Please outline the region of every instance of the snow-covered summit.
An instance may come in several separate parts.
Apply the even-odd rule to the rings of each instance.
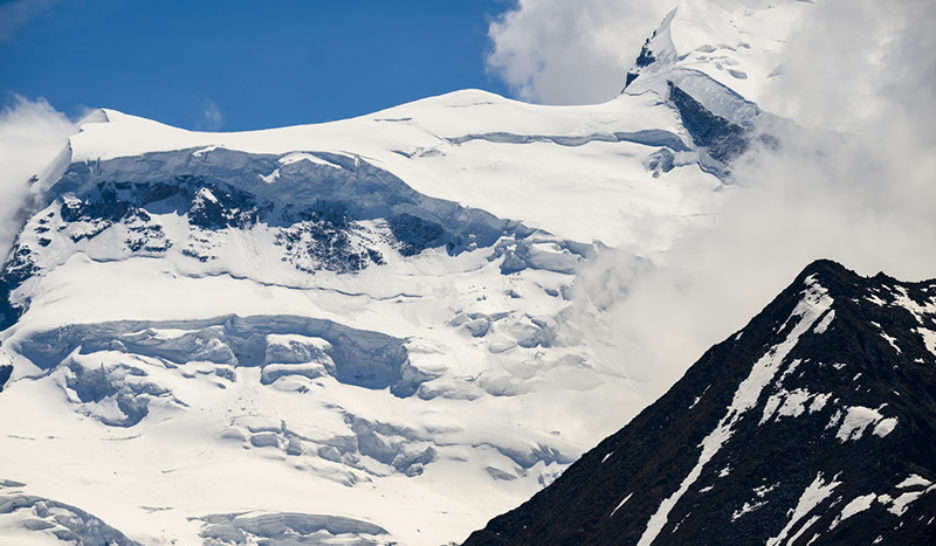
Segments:
[[[798,0],[781,0],[727,8],[715,0],[689,0],[680,3],[668,13],[659,27],[649,36],[638,57],[627,86],[627,93],[638,94],[648,89],[660,89],[660,79],[685,79],[691,72],[701,73],[767,111],[773,111],[764,92],[770,79],[781,74],[781,53],[788,37],[813,7],[811,3]]]
[[[792,0],[762,3],[757,7],[737,7],[729,11],[715,0],[691,0],[680,4],[668,13],[661,24],[647,39],[627,76],[623,94],[637,96],[648,94],[665,97],[678,111],[684,126],[699,149],[701,162],[714,172],[725,173],[725,164],[748,149],[751,134],[771,134],[781,126],[790,126],[791,122],[770,114],[773,108],[769,101],[770,80],[782,74],[781,55],[786,39],[813,7],[808,3]]]
[[[250,153],[283,156],[292,152],[325,152],[360,158],[398,176],[418,192],[521,221],[564,238],[587,242],[598,240],[617,245],[628,230],[619,213],[621,206],[663,213],[671,209],[681,216],[698,213],[708,205],[704,194],[719,184],[717,180],[693,173],[695,162],[690,139],[675,111],[658,96],[622,97],[601,105],[560,107],[525,104],[482,91],[468,90],[427,99],[344,121],[235,133],[212,133],[188,131],[111,110],[101,110],[105,122],[99,119],[83,122],[81,132],[69,139],[69,151],[58,163],[90,163],[151,153],[191,149],[194,156],[219,148]],[[652,157],[659,148],[669,150],[665,167],[672,170],[661,184],[646,174],[645,162],[660,163]],[[681,209],[682,203],[700,203],[692,210]],[[637,161],[616,161],[621,154]],[[561,215],[553,204],[564,203]],[[656,189],[642,187],[653,182]]]

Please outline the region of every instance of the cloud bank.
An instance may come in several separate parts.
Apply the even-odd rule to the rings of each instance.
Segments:
[[[620,252],[609,252],[581,271],[576,285],[570,335],[585,336],[604,351],[604,360],[617,372],[640,380],[652,398],[662,393],[705,349],[739,329],[785,287],[804,266],[818,258],[831,258],[867,276],[881,271],[906,281],[936,277],[936,124],[936,37],[929,26],[936,20],[936,3],[920,0],[900,0],[886,4],[869,0],[827,0],[817,5],[811,16],[791,37],[783,55],[783,76],[772,83],[771,93],[783,100],[784,113],[802,126],[779,134],[780,148],[754,148],[735,162],[725,208],[708,225],[678,242],[667,254],[652,261]]]
[[[623,86],[628,68],[633,65],[641,45],[675,2],[649,2],[637,0],[584,0],[572,2],[561,0],[520,0],[516,8],[507,12],[489,26],[489,35],[494,48],[486,59],[488,69],[506,82],[519,97],[527,101],[552,104],[574,104],[603,102],[617,95]]]
[[[517,97],[530,102],[550,104],[585,104],[603,102],[614,98],[624,86],[627,71],[633,66],[642,44],[659,25],[666,14],[678,4],[678,0],[579,0],[572,2],[565,0],[519,0],[514,8],[504,13],[488,27],[492,50],[486,59],[487,69],[506,83]],[[745,6],[754,8],[767,6],[773,0],[710,0],[728,10]]]
[[[0,254],[5,258],[24,219],[20,215],[20,210],[26,198],[31,177],[39,174],[50,163],[66,144],[67,137],[77,131],[77,125],[62,113],[55,110],[45,99],[30,100],[16,95],[12,104],[0,111],[0,193],[3,197],[0,201]]]

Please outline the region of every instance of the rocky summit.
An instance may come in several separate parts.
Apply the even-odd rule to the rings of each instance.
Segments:
[[[473,533],[465,544],[627,544],[631,545],[722,544],[931,544],[936,542],[936,335],[936,281],[902,282],[882,274],[866,279],[832,261],[816,261],[744,328],[705,353],[665,395],[575,463],[553,484],[516,509],[491,520],[485,529]]]

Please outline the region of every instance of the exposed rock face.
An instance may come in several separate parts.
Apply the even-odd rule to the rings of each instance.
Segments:
[[[740,332],[709,350],[667,393],[616,434],[604,440],[553,483],[522,506],[490,521],[487,527],[471,535],[466,544],[913,544],[930,544],[936,541],[936,382],[936,281],[904,283],[881,274],[865,279],[831,261],[817,261],[811,265]]]
[[[748,146],[746,131],[743,127],[713,113],[706,109],[690,95],[674,84],[669,82],[670,99],[679,111],[684,124],[692,137],[695,144],[706,148],[711,157],[719,161],[726,162],[744,152]]]

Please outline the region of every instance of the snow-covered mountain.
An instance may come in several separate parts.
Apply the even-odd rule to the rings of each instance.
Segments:
[[[936,372],[936,281],[904,283],[882,274],[866,279],[831,261],[815,261],[796,280],[744,328],[707,352],[663,397],[569,468],[558,480],[517,509],[494,519],[465,544],[880,544],[932,544],[936,538]]]
[[[732,189],[726,182],[731,159],[779,120],[757,105],[759,85],[772,73],[780,41],[805,3],[730,13],[700,0],[682,4],[665,19],[641,52],[624,94],[602,105],[561,107],[529,105],[479,91],[459,91],[345,121],[243,133],[194,133],[107,109],[86,118],[55,162],[38,175],[23,209],[27,218],[0,274],[0,432],[7,448],[0,451],[0,533],[21,542],[78,537],[86,543],[230,543],[272,541],[435,544],[459,539],[547,485],[594,443],[619,427],[659,394],[619,371],[575,333],[568,302],[578,266],[610,247],[651,262],[713,214]]]
[[[0,399],[4,435],[17,445],[3,454],[4,478],[26,484],[23,493],[80,508],[142,543],[248,531],[216,530],[209,515],[256,511],[350,518],[387,530],[373,539],[432,544],[457,539],[547,483],[596,439],[617,427],[617,415],[595,423],[587,408],[637,389],[576,340],[561,338],[562,316],[577,263],[604,245],[628,247],[650,256],[715,209],[723,183],[703,170],[677,112],[652,93],[593,107],[552,108],[527,105],[469,90],[345,122],[244,134],[195,134],[106,110],[84,124],[61,158],[36,184],[35,206],[0,275],[6,304],[2,351],[14,367]],[[649,401],[634,393],[628,402],[636,410]],[[660,166],[655,157],[675,158]]]

